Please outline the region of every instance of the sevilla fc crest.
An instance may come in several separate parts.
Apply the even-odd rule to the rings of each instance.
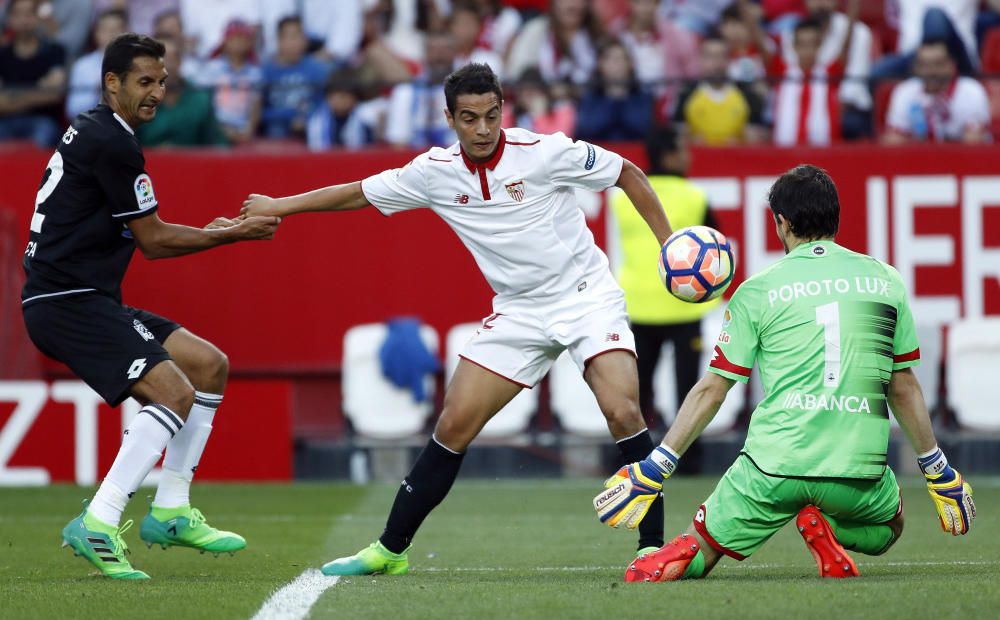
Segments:
[[[518,202],[522,202],[525,192],[524,180],[520,180],[513,183],[507,184],[505,186],[506,191],[512,199]]]

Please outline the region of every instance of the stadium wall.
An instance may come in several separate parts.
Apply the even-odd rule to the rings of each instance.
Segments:
[[[381,321],[397,315],[418,315],[444,335],[451,326],[490,315],[490,291],[465,249],[441,221],[427,210],[385,218],[373,209],[330,215],[299,216],[284,223],[275,242],[237,245],[178,260],[149,262],[137,257],[125,283],[125,300],[172,318],[213,341],[229,354],[236,380],[227,395],[227,411],[238,411],[251,446],[283,442],[312,420],[335,434],[342,428],[337,380],[344,332],[352,325]],[[1000,174],[1000,151],[993,147],[922,146],[891,148],[851,145],[818,150],[750,148],[695,150],[692,177],[707,190],[723,231],[737,242],[738,280],[780,257],[781,251],[766,204],[766,190],[779,173],[803,161],[827,168],[837,182],[842,202],[841,244],[894,263],[911,291],[916,319],[927,326],[943,326],[961,317],[1000,314]],[[146,157],[164,220],[202,226],[218,215],[234,215],[248,192],[278,195],[357,179],[407,162],[415,153],[393,150],[314,154],[303,153],[159,150]],[[45,382],[46,401],[33,424],[17,442],[10,443],[14,404],[0,396],[0,420],[6,420],[0,440],[0,478],[6,465],[47,465],[52,480],[82,480],[68,447],[75,444],[69,406],[52,397],[56,386]],[[0,219],[6,238],[24,246],[37,183],[50,153],[29,148],[0,149]],[[3,295],[0,361],[18,360],[0,369],[0,379],[66,378],[65,370],[49,362],[33,363],[14,295]],[[217,469],[220,478],[260,479],[268,476],[254,464]],[[16,289],[18,252],[7,252],[2,290]],[[96,455],[102,470],[117,444],[109,429]],[[611,147],[642,165],[646,162],[638,144]],[[599,244],[607,245],[603,211],[590,221]],[[101,428],[118,429],[119,416],[100,414]],[[235,443],[231,453],[216,446],[212,451],[222,462],[241,453]],[[40,436],[65,433],[58,450]],[[246,389],[253,393],[242,408],[231,404]],[[278,477],[290,475],[286,464],[273,470]]]

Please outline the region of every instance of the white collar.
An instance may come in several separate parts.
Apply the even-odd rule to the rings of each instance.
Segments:
[[[134,131],[128,123],[121,117],[115,112],[113,112],[113,116],[130,134],[134,135]]]

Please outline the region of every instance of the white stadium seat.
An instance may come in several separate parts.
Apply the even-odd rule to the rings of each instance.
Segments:
[[[582,374],[567,351],[562,353],[549,372],[550,403],[553,412],[567,432],[577,435],[591,437],[599,436],[605,438],[609,435],[605,418],[598,405],[596,398],[583,378]]]
[[[947,392],[950,405],[954,408],[958,421],[962,427],[974,430],[987,431],[1000,430],[1000,415],[995,402],[996,389],[994,384],[1000,364],[1000,319],[996,318],[962,319],[949,327],[946,363],[947,373]]]
[[[410,390],[396,387],[383,376],[379,356],[379,352],[388,332],[386,325],[380,323],[354,326],[347,331],[344,339],[342,373],[343,407],[345,414],[359,434],[372,439],[398,439],[414,435],[422,430],[432,411],[434,399],[434,377],[429,375],[425,380],[428,397],[425,402],[416,402]],[[431,353],[436,355],[439,348],[439,340],[436,330],[423,324],[420,328],[420,337]]]
[[[520,393],[488,422],[478,436],[484,438],[507,437],[525,432],[531,419],[538,407],[538,389],[523,389]],[[465,345],[481,325],[478,321],[456,325],[451,328],[446,337],[445,379],[447,384],[453,375],[460,359],[459,355]]]

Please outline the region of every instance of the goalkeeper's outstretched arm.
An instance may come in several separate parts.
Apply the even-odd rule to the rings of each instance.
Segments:
[[[725,399],[728,392],[735,383],[734,380],[723,377],[712,372],[707,372],[689,392],[681,405],[675,421],[660,445],[681,456],[700,435],[715,416]]]
[[[888,401],[892,411],[917,454],[919,466],[926,479],[929,494],[937,511],[943,531],[956,535],[967,533],[976,514],[975,505],[972,498],[972,489],[959,472],[951,467],[943,452],[937,445],[930,419],[919,383],[911,369],[907,368],[892,372],[889,388]]]

